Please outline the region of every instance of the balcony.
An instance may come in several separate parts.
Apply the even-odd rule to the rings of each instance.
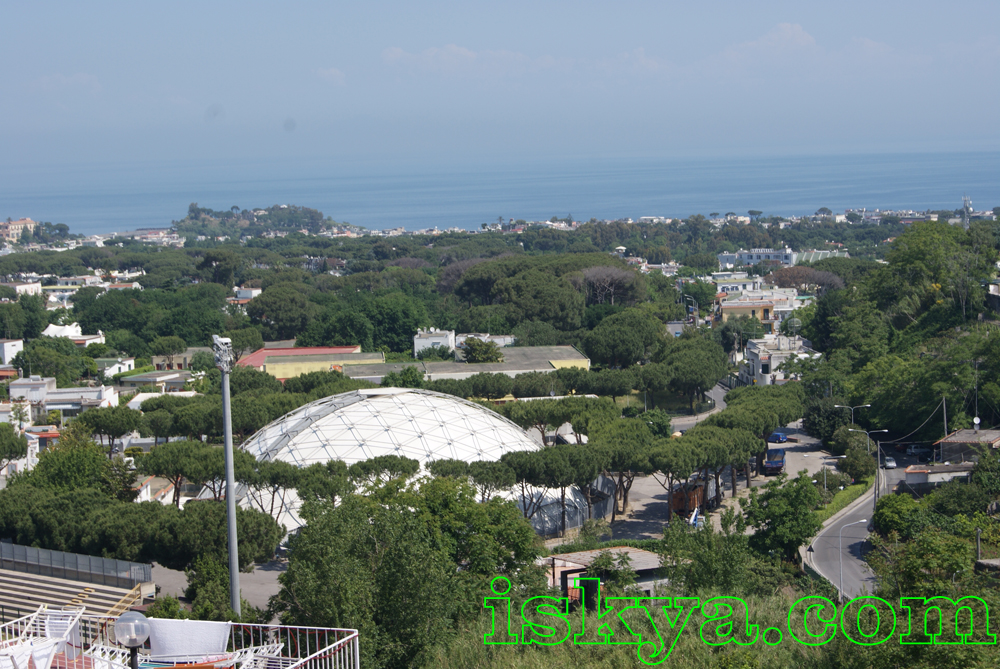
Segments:
[[[201,669],[358,669],[360,665],[358,630],[182,620],[150,619],[154,630],[144,648],[139,648],[139,665],[145,669],[163,669],[183,665],[195,665]],[[129,650],[114,639],[115,617],[89,615],[79,608],[51,609],[43,605],[33,613],[0,626],[0,669],[28,669],[29,660],[35,669],[130,669]]]

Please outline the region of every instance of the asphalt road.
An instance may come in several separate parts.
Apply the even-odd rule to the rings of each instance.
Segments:
[[[711,414],[720,411],[726,407],[724,399],[727,389],[717,384],[706,394],[715,400],[716,404],[713,410],[705,413],[693,416],[685,416],[672,418],[671,422],[671,426],[674,431],[686,430],[691,428]]]
[[[814,551],[812,561],[814,568],[837,587],[841,582],[841,567],[843,576],[843,593],[846,600],[874,590],[875,578],[862,557],[868,533],[874,507],[874,490],[870,490],[833,523],[822,529],[812,544]],[[905,478],[905,466],[916,463],[917,459],[890,452],[900,466],[896,469],[879,469],[880,494],[890,494],[896,483]]]

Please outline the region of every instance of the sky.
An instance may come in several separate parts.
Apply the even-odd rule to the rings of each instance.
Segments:
[[[90,163],[235,160],[479,163],[550,159],[715,156],[998,150],[1000,143],[1000,5],[997,1],[817,2],[530,1],[314,2],[1,2],[5,57],[0,62],[0,156],[26,169]]]

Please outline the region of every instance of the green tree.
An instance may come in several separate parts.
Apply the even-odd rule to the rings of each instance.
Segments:
[[[455,601],[452,585],[455,567],[416,512],[398,504],[384,505],[372,504],[363,498],[351,496],[335,509],[318,509],[292,541],[292,551],[287,571],[280,575],[281,590],[274,600],[283,624],[335,627],[350,626],[360,631],[362,664],[368,668],[406,668],[421,651],[442,640],[447,632]]]
[[[485,372],[472,375],[467,380],[473,396],[488,399],[501,399],[510,393],[513,387],[513,379],[505,374],[499,373],[490,373]]]
[[[846,457],[837,460],[836,466],[838,470],[850,476],[856,481],[860,481],[865,478],[874,475],[877,470],[877,463],[874,457],[868,454],[865,450],[856,448],[851,448],[847,450]]]
[[[227,331],[223,335],[231,340],[233,349],[234,355],[237,360],[264,347],[264,343],[259,329],[253,327]]]
[[[13,461],[25,457],[27,453],[27,438],[18,433],[10,423],[0,423],[0,471],[5,470],[8,464]]]
[[[503,354],[499,346],[494,342],[484,341],[474,337],[469,337],[464,342],[463,346],[464,358],[467,363],[498,363],[503,361]]]
[[[104,437],[108,438],[107,449],[110,458],[114,445],[114,441],[138,429],[142,421],[142,413],[124,406],[116,406],[112,407],[101,407],[89,410],[80,415],[77,420],[88,427],[92,433],[100,436],[102,445],[104,444]]]
[[[690,410],[694,413],[695,398],[713,387],[726,373],[728,369],[727,357],[721,346],[713,341],[697,336],[690,336],[667,340],[656,361],[667,364],[670,370],[671,385],[676,391],[689,396]]]
[[[433,460],[427,464],[427,469],[435,476],[447,476],[459,478],[468,478],[470,465],[468,462],[458,459],[446,459]]]
[[[515,473],[511,468],[501,461],[475,461],[468,464],[468,472],[480,494],[480,503],[487,503],[495,493],[511,489],[516,481]]]
[[[318,314],[319,306],[307,300],[303,293],[285,284],[279,284],[267,289],[248,303],[246,308],[247,314],[255,325],[260,327],[263,335],[269,340],[292,339],[306,330],[308,323]]]
[[[604,465],[604,475],[615,482],[615,502],[613,506],[611,523],[613,523],[619,512],[624,513],[628,510],[629,494],[635,478],[641,472],[652,471],[649,459],[654,441],[653,436],[645,422],[640,419],[622,419],[605,424],[591,436],[589,443],[594,447],[603,451],[601,459]]]
[[[202,477],[202,458],[200,457],[208,446],[198,441],[173,441],[162,444],[151,449],[149,453],[137,459],[136,466],[139,471],[147,475],[159,476],[169,481],[173,487],[173,503],[175,507],[179,507],[181,487],[185,479],[198,479]]]
[[[166,357],[168,368],[173,369],[173,357],[180,354],[187,350],[187,345],[184,340],[176,336],[169,336],[165,337],[158,337],[151,343],[150,348],[153,355]]]
[[[750,547],[764,553],[772,550],[787,560],[793,560],[799,547],[818,531],[820,525],[813,512],[819,501],[819,493],[804,473],[789,481],[783,473],[778,479],[763,486],[763,492],[752,488],[746,504],[741,500],[747,522],[755,531],[750,540]]]
[[[188,364],[190,369],[196,371],[208,371],[215,368],[215,359],[213,354],[206,351],[196,351]]]
[[[658,319],[639,309],[627,309],[621,312],[607,317],[584,338],[584,348],[593,361],[609,366],[626,367],[649,358],[655,344],[662,339],[663,326]]]

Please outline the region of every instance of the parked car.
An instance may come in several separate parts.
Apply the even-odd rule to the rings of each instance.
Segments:
[[[921,447],[912,445],[907,448],[906,455],[923,455],[931,453],[931,449],[925,447]]]
[[[773,443],[786,443],[788,440],[787,435],[781,432],[773,432],[768,438],[768,442]]]
[[[932,455],[929,453],[925,453],[927,454],[923,454],[919,455],[918,460],[919,463],[927,463],[932,461]]]
[[[895,459],[891,457],[885,457],[884,462],[884,469],[893,469],[897,468],[897,465]]]

